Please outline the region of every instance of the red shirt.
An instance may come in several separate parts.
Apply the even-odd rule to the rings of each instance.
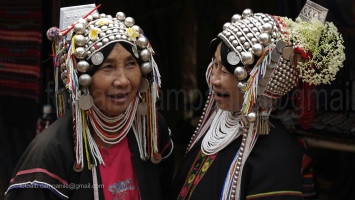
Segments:
[[[102,181],[105,200],[140,200],[138,186],[134,171],[132,162],[130,149],[129,149],[127,137],[126,137],[121,141],[108,149],[102,149],[102,155],[105,165],[106,166],[100,165],[99,167]]]

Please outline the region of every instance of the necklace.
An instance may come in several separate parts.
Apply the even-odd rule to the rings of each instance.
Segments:
[[[113,117],[109,117],[104,114],[94,105],[92,109],[88,110],[90,115],[89,120],[91,125],[100,139],[104,142],[108,144],[117,144],[126,136],[130,129],[134,120],[134,117],[137,110],[138,104],[138,96],[130,104],[125,113],[118,116]]]
[[[233,113],[228,111],[224,111],[219,109],[216,114],[209,129],[205,135],[202,141],[201,148],[202,152],[207,155],[211,155],[217,153],[241,135],[243,131],[243,127],[241,123],[241,113]]]

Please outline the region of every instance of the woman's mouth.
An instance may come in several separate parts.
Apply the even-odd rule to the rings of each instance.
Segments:
[[[126,102],[128,98],[129,93],[125,93],[123,94],[118,94],[108,95],[109,98],[116,103],[122,104]]]
[[[220,101],[224,99],[229,97],[230,95],[227,93],[225,93],[215,92],[215,99],[216,101]]]

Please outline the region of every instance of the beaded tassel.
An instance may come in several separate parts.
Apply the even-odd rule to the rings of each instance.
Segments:
[[[269,49],[267,49],[260,58],[257,63],[253,68],[251,72],[250,73],[250,77],[248,81],[247,80],[247,85],[245,89],[244,99],[243,104],[243,113],[245,114],[251,111],[251,109],[256,101],[258,85],[260,79],[265,76],[267,64],[268,66],[270,63]]]
[[[187,153],[195,144],[206,132],[210,126],[213,120],[216,113],[215,106],[215,102],[214,97],[211,91],[211,85],[210,78],[212,74],[212,70],[213,62],[211,62],[208,67],[205,75],[208,86],[209,84],[210,91],[209,95],[202,113],[201,118],[197,127],[195,131],[190,140],[189,144],[185,153]]]
[[[240,199],[240,186],[243,168],[246,161],[255,144],[258,137],[258,134],[256,134],[257,130],[258,129],[254,129],[254,123],[251,123],[249,127],[248,133],[243,133],[243,136],[241,145],[233,161],[230,166],[224,185],[221,196],[221,199],[225,200],[229,199],[238,200]]]

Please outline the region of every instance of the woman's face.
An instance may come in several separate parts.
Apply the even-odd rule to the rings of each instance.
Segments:
[[[220,109],[233,112],[240,111],[242,107],[243,95],[239,90],[237,86],[238,82],[237,78],[232,74],[224,67],[222,63],[220,51],[221,47],[221,42],[217,48],[214,55],[215,57],[213,60],[212,76],[211,77],[212,88],[214,92],[214,97],[216,101],[218,106]]]
[[[105,114],[108,116],[116,116],[122,114],[127,108],[137,93],[138,88],[140,83],[141,73],[139,65],[134,57],[121,44],[117,43],[111,52],[107,57],[105,61],[101,64],[99,68],[92,77],[93,81],[90,88],[90,92],[93,97],[95,105]]]

